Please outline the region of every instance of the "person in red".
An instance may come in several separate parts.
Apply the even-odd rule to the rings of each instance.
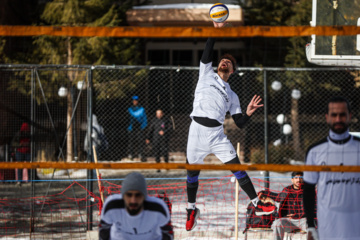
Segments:
[[[19,132],[15,135],[13,142],[12,147],[16,149],[15,153],[15,157],[16,161],[21,162],[30,162],[31,158],[30,144],[31,140],[30,135],[30,127],[28,123],[24,122],[21,127]],[[23,169],[18,169],[17,172],[18,180],[17,184],[20,185],[23,179]],[[28,176],[30,176],[29,171],[28,169]]]
[[[279,203],[279,218],[274,221],[271,227],[273,230],[274,240],[283,240],[285,232],[292,232],[301,230],[306,231],[307,227],[304,209],[303,202],[303,172],[293,172],[291,176],[292,185],[286,187],[274,198],[272,196],[268,196],[274,200]]]

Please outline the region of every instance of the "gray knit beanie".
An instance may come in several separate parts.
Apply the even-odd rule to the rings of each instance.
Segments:
[[[133,190],[140,191],[146,198],[147,194],[147,185],[145,179],[143,175],[137,172],[132,172],[126,176],[122,184],[122,186],[121,193],[124,194],[128,191]]]

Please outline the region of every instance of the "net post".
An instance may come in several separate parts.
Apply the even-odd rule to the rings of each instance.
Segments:
[[[101,198],[102,203],[104,203],[104,199],[102,190],[102,186],[101,181],[99,177],[100,173],[99,175],[99,170],[100,169],[96,168],[97,179],[98,183],[99,191]],[[97,165],[97,155],[95,146],[93,146],[94,160],[94,161]]]
[[[238,216],[239,194],[239,183],[235,177],[235,182],[236,186],[235,189],[235,240],[239,239],[238,238]],[[237,152],[238,158],[240,155],[240,144],[238,141],[237,146]]]

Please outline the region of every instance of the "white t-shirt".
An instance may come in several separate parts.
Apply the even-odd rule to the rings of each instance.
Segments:
[[[206,64],[200,62],[199,79],[195,91],[195,98],[193,104],[193,110],[190,116],[193,117],[205,117],[216,120],[222,124],[224,123],[226,113],[229,111],[231,115],[241,113],[241,109],[239,99],[236,93],[232,91],[229,84],[221,79],[221,78],[218,74],[214,72],[211,62]]]
[[[350,172],[304,172],[304,181],[311,184],[317,184],[317,215],[319,235],[320,239],[341,240],[351,240],[360,239],[360,173]],[[360,139],[352,136],[350,140],[343,144],[337,144],[333,142],[328,138],[311,147],[308,152],[306,158],[306,165],[360,165]]]
[[[167,206],[164,201],[158,198],[147,196],[144,202],[144,210],[139,214],[135,216],[129,215],[125,207],[124,201],[122,198],[121,194],[114,194],[107,198],[104,204],[101,215],[101,220],[108,224],[112,224],[110,231],[110,239],[123,240],[162,240],[162,233],[160,227],[165,226],[170,220],[170,215]]]

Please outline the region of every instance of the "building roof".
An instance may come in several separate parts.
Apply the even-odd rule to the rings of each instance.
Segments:
[[[127,18],[128,23],[132,26],[212,26],[212,22],[209,16],[209,10],[213,4],[199,4],[191,3],[185,4],[181,3],[179,4],[148,5],[142,6],[135,6],[130,10],[126,12]],[[240,6],[236,5],[227,4],[230,13],[227,21],[233,26],[243,25],[243,12]]]

